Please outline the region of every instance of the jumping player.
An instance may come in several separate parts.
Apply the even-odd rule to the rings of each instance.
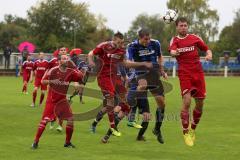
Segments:
[[[195,134],[195,130],[200,120],[202,113],[204,100],[206,95],[206,90],[205,86],[204,73],[200,61],[198,50],[199,49],[206,52],[205,60],[212,60],[212,53],[202,39],[196,35],[188,33],[188,22],[186,18],[180,17],[176,22],[176,29],[179,34],[171,39],[170,46],[170,54],[175,57],[178,63],[179,68],[178,69],[178,75],[180,83],[182,99],[183,103],[182,102],[181,114],[180,114],[182,122],[183,134],[186,145],[190,146],[194,146]],[[190,121],[190,116],[189,109],[191,104],[191,100],[192,96],[195,100],[195,107],[192,114],[192,121],[189,127]]]
[[[110,131],[111,129],[113,135],[117,136],[121,136],[121,134],[116,128],[114,121],[114,112],[113,110],[114,106],[115,88],[117,72],[117,66],[120,62],[121,63],[126,67],[146,67],[151,68],[153,64],[144,62],[143,63],[139,63],[128,61],[124,59],[125,54],[123,33],[118,32],[114,34],[112,41],[110,41],[104,42],[100,44],[92,51],[88,54],[88,57],[89,65],[93,67],[95,66],[94,57],[94,56],[98,56],[98,57],[102,62],[102,66],[97,76],[98,84],[102,91],[104,97],[105,97],[106,101],[105,105],[102,110],[103,114],[107,111],[110,123]]]
[[[145,141],[145,137],[143,136],[148,126],[150,118],[150,113],[149,106],[147,98],[147,89],[151,92],[155,99],[157,104],[155,128],[153,130],[153,134],[156,135],[157,139],[159,143],[163,144],[164,142],[160,128],[161,128],[164,116],[165,108],[165,104],[164,91],[162,83],[160,79],[160,74],[167,80],[167,75],[163,69],[163,59],[160,42],[157,40],[151,39],[150,32],[146,29],[141,29],[138,33],[138,39],[132,42],[128,47],[127,58],[132,61],[137,62],[149,62],[153,63],[153,68],[149,70],[143,69],[136,69],[132,71],[135,76],[131,82],[132,84],[131,88],[134,92],[134,90],[140,91],[141,95],[141,104],[144,105],[142,109],[143,119],[142,126],[136,139],[140,141]]]

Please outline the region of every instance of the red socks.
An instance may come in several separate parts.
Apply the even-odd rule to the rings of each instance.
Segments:
[[[199,123],[202,113],[202,111],[197,109],[194,109],[193,112],[193,120],[191,126],[192,129],[196,129],[198,123]]]
[[[73,133],[73,128],[74,130],[73,124],[69,125],[68,123],[66,126],[66,139],[65,143],[68,144],[71,142],[72,135]]]
[[[46,120],[42,120],[39,125],[37,133],[35,137],[35,143],[38,143],[41,136],[45,129],[47,122]]]
[[[41,94],[40,99],[40,103],[39,104],[41,105],[44,99],[44,95],[46,94],[42,93]]]
[[[189,122],[189,112],[184,110],[180,112],[182,113],[180,114],[182,123],[183,132],[184,134],[188,132]],[[191,125],[191,129],[195,130],[197,126],[198,122],[199,123],[202,113],[202,111],[197,109],[194,109],[193,112],[193,119]]]
[[[114,111],[112,108],[112,110],[108,112],[108,116],[110,124],[111,129],[112,128],[115,128],[114,115]]]
[[[188,132],[189,122],[189,112],[185,110],[182,110],[180,115],[182,123],[183,133],[184,134]]]
[[[34,91],[33,94],[33,103],[35,104],[37,93],[37,91]]]

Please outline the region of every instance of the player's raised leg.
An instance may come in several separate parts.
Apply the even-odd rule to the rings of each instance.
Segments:
[[[43,132],[44,132],[45,129],[48,122],[48,119],[47,118],[43,118],[40,122],[38,128],[37,133],[36,133],[34,141],[32,145],[32,149],[37,149],[38,148],[38,144]]]
[[[45,90],[41,90],[41,94],[39,103],[39,107],[43,106],[42,105],[43,99],[44,101],[45,94]]]
[[[185,93],[187,94],[183,95],[183,102],[181,111],[180,115],[182,124],[183,132],[184,142],[185,140],[186,145],[191,146],[195,145],[194,144],[190,134],[189,133],[189,118],[190,120],[189,115],[189,111],[191,103],[191,94],[189,93]]]
[[[35,105],[37,94],[38,87],[34,87],[34,89],[32,95],[32,102],[31,107],[35,107]]]
[[[106,107],[104,107],[97,113],[96,117],[92,123],[91,126],[90,130],[92,133],[96,133],[96,128],[97,124],[101,121],[103,117],[106,113],[107,111]],[[106,101],[104,98],[103,102],[104,105],[106,103],[104,101]]]
[[[75,148],[75,147],[71,142],[71,140],[74,128],[73,119],[72,117],[67,120],[66,129],[66,138],[65,142],[64,147],[71,148]]]
[[[163,137],[161,131],[161,129],[160,129],[162,125],[164,117],[165,107],[165,101],[163,96],[156,96],[155,99],[158,105],[157,109],[156,110],[156,115],[155,119],[156,117],[155,128],[153,130],[153,134],[157,136],[157,138],[158,142],[163,144],[164,142]]]
[[[195,101],[196,105],[193,111],[192,115],[193,119],[192,119],[190,132],[189,132],[192,138],[193,142],[195,141],[195,130],[201,118],[203,110],[204,99],[197,99],[196,97]]]

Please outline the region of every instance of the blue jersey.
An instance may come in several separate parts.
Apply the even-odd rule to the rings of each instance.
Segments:
[[[147,45],[149,46],[144,46],[140,44],[139,45],[139,40],[136,40],[129,44],[127,51],[127,59],[132,60],[130,61],[141,62],[147,61],[148,62],[157,63],[157,60],[160,55],[161,57],[161,46],[159,41],[157,40],[151,39],[149,44]]]
[[[139,42],[139,40],[136,40],[129,44],[128,46],[126,55],[128,60],[134,61],[137,62],[152,62],[154,66],[154,67],[159,68],[158,62],[158,57],[161,56],[161,46],[159,41],[157,40],[151,39],[148,45],[146,46],[141,45]],[[131,69],[129,74],[127,75],[131,78],[130,79],[135,77],[136,75],[141,74],[146,72],[145,70],[141,69]]]

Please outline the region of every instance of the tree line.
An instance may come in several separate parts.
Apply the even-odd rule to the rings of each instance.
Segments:
[[[59,46],[64,45],[70,48],[82,48],[85,53],[96,46],[97,43],[110,39],[113,33],[113,29],[106,27],[106,19],[101,15],[95,15],[89,11],[89,5],[83,2],[77,3],[72,2],[72,0],[44,0],[46,1],[41,1],[27,11],[27,17],[24,18],[8,14],[4,16],[4,20],[0,24],[0,47],[3,48],[7,45],[11,46],[16,51],[19,43],[26,40],[35,44],[37,48],[37,51],[42,51],[50,53],[57,49]],[[228,17],[234,19],[233,22],[230,26],[225,26],[220,33],[218,27],[219,17],[217,11],[209,8],[208,0],[169,0],[167,3],[167,7],[173,9],[177,9],[180,16],[184,16],[188,18],[190,25],[190,32],[197,34],[205,40],[215,54],[215,61],[217,61],[218,57],[223,55],[222,51],[226,50],[231,51],[231,56],[237,56],[236,50],[240,48],[240,9],[236,10],[235,17]],[[170,24],[166,24],[161,20],[160,15],[149,15],[145,13],[142,13],[133,20],[130,28],[125,34],[126,40],[131,41],[137,37],[137,31],[142,27],[150,29],[153,38],[160,40],[162,44],[162,49],[164,54],[167,55],[169,42],[171,38],[176,34],[174,23]],[[217,39],[217,34],[220,37]]]

